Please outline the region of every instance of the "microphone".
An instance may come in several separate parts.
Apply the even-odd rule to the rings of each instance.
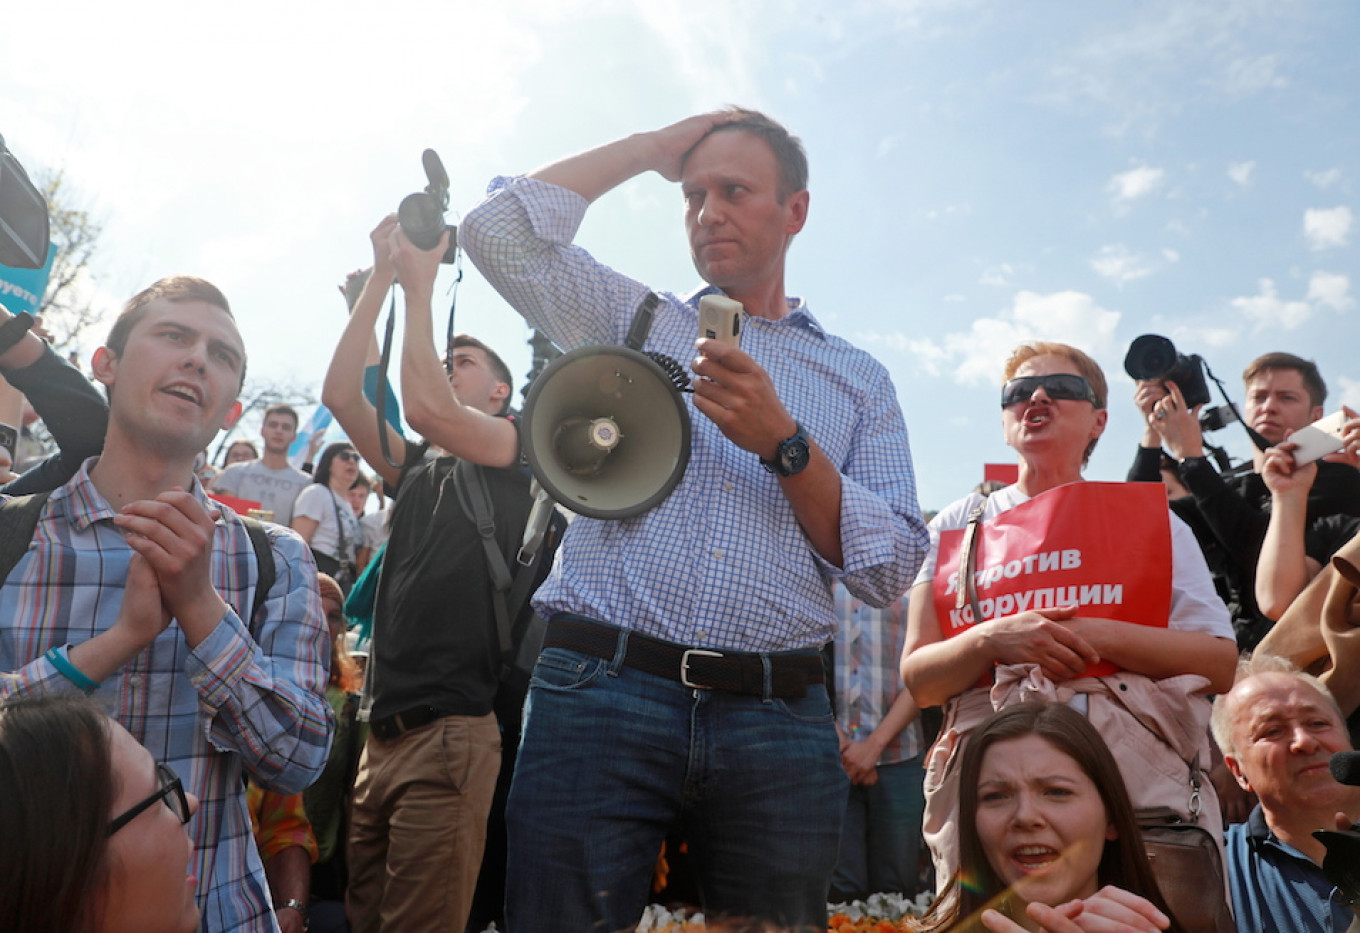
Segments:
[[[442,192],[446,192],[450,185],[449,178],[440,158],[435,150],[426,148],[422,155],[422,164],[431,186]]]
[[[1360,786],[1360,751],[1343,751],[1334,754],[1330,760],[1329,765],[1332,776],[1340,783],[1350,786]]]

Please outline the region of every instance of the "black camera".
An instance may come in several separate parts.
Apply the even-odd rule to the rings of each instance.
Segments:
[[[47,261],[49,249],[49,215],[46,201],[0,137],[0,265],[18,269],[41,269]]]
[[[1235,422],[1240,421],[1238,413],[1232,405],[1220,405],[1215,407],[1204,409],[1201,413],[1199,421],[1202,432],[1211,432],[1219,430]]]
[[[1142,381],[1174,382],[1180,390],[1188,408],[1210,402],[1210,396],[1204,374],[1203,359],[1198,354],[1186,355],[1178,353],[1172,341],[1165,337],[1153,334],[1145,334],[1135,339],[1127,352],[1124,363],[1125,370],[1132,378]]]
[[[406,196],[401,202],[397,212],[400,225],[412,244],[426,251],[436,248],[445,230],[449,231],[450,236],[447,249],[441,261],[446,264],[455,263],[457,255],[457,228],[444,222],[449,203],[449,180],[440,158],[433,149],[426,149],[421,157],[428,183],[424,190]]]

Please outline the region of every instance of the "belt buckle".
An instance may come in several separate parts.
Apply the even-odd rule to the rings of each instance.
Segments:
[[[703,649],[691,649],[683,651],[680,663],[680,680],[682,685],[695,689],[712,689],[709,685],[700,684],[693,682],[689,679],[689,668],[691,656],[720,658],[724,656],[721,652]]]

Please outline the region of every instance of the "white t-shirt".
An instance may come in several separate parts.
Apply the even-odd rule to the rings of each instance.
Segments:
[[[313,482],[299,494],[293,506],[293,517],[307,517],[319,522],[310,543],[312,549],[340,560],[355,561],[357,550],[364,540],[358,518],[347,501],[333,492],[329,487]],[[337,523],[337,514],[343,525],[346,552],[342,555],[340,551],[340,527]]]
[[[226,467],[213,483],[212,490],[243,499],[261,502],[261,509],[273,511],[273,522],[287,526],[291,524],[295,499],[304,489],[313,483],[313,476],[289,466],[277,469],[269,468],[259,459]]]
[[[389,515],[389,510],[385,508],[362,516],[359,519],[364,538],[363,545],[374,551],[386,541],[389,533],[387,523]]]
[[[1172,597],[1168,629],[1196,631],[1233,640],[1235,636],[1228,611],[1215,589],[1202,552],[1191,529],[1174,513],[1169,516],[1172,548]],[[929,524],[930,550],[913,585],[930,582],[934,579],[941,531],[962,529],[967,526],[968,516],[982,497],[974,493],[944,508]],[[990,519],[1028,500],[1015,484],[992,493],[986,501],[982,519]]]

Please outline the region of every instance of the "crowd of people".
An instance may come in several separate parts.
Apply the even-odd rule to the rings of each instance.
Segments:
[[[106,398],[8,312],[0,311],[0,374],[27,395],[61,449],[0,489],[0,929],[20,931],[333,931],[634,929],[652,898],[689,897],[718,929],[826,930],[828,900],[934,891],[929,912],[902,924],[917,931],[1344,931],[1355,917],[1346,883],[1327,871],[1318,830],[1349,831],[1360,814],[1360,792],[1328,766],[1353,745],[1347,721],[1360,708],[1354,618],[1360,572],[1360,420],[1347,410],[1341,449],[1321,463],[1300,461],[1289,435],[1322,415],[1327,388],[1313,363],[1285,353],[1264,354],[1244,373],[1243,419],[1259,442],[1249,469],[1230,472],[1208,459],[1197,411],[1174,380],[1140,380],[1130,408],[1147,426],[1127,483],[1086,481],[1082,471],[1113,412],[1099,362],[1063,342],[1019,345],[999,373],[1002,435],[1018,457],[1016,483],[977,490],[925,521],[917,500],[905,420],[884,366],[820,325],[805,302],[784,292],[786,250],[810,217],[806,159],[798,139],[762,113],[735,109],[692,117],[493,182],[457,232],[474,265],[530,324],[565,349],[634,339],[692,369],[690,463],[672,493],[627,519],[538,519],[507,367],[491,346],[462,334],[437,353],[431,295],[448,239],[421,250],[391,215],[371,230],[372,267],[342,286],[350,308],[326,374],[322,399],[346,434],[301,471],[288,464],[299,415],[285,404],[265,410],[260,441],[232,443],[220,474],[203,470],[205,446],[238,418],[248,355],[225,295],[197,277],[164,278],[130,299],[91,365]],[[687,295],[656,290],[599,262],[572,240],[591,202],[649,170],[681,185],[691,255],[704,285]],[[376,324],[391,288],[405,296],[399,400],[416,442],[378,411]],[[740,344],[698,336],[698,301],[717,293],[743,305]],[[390,507],[364,515],[372,492]],[[363,619],[365,652],[349,650]]]

